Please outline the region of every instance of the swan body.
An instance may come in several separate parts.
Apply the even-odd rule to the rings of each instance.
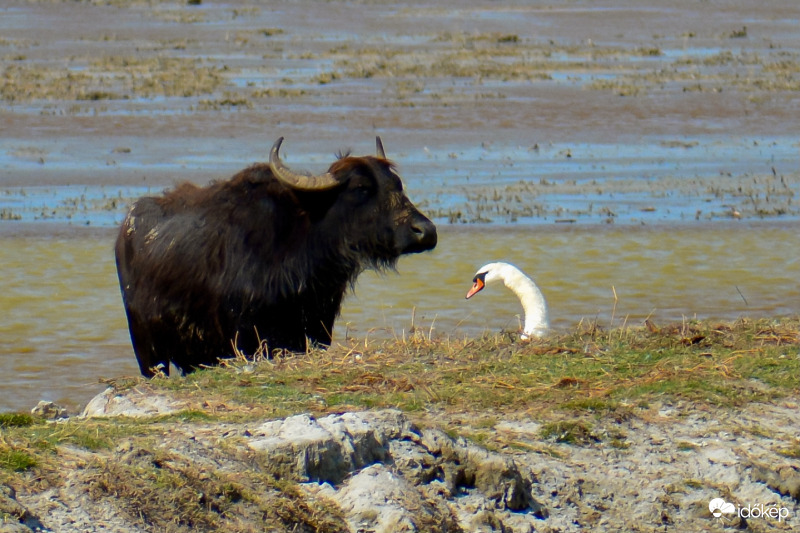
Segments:
[[[543,294],[531,278],[514,265],[502,262],[495,262],[484,265],[477,271],[473,280],[473,285],[465,297],[470,298],[482,290],[485,286],[494,282],[501,281],[518,297],[523,307],[525,317],[522,338],[537,337],[543,337],[549,328],[549,322],[547,305]]]

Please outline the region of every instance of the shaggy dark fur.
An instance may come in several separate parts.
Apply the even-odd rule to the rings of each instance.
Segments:
[[[434,249],[437,239],[435,226],[408,200],[390,162],[380,157],[354,157],[345,155],[328,169],[341,184],[325,192],[296,191],[274,178],[269,164],[256,164],[223,181],[203,187],[185,183],[159,197],[143,197],[132,206],[121,227],[115,250],[119,278],[133,346],[143,376],[152,376],[155,367],[168,374],[170,361],[184,373],[234,355],[234,338],[240,351],[252,355],[265,340],[268,350],[305,351],[308,342],[327,347],[345,292],[364,268],[392,268],[400,255]]]

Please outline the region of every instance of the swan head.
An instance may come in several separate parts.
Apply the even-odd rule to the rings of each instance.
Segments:
[[[473,279],[473,285],[466,295],[467,300],[482,290],[488,284],[499,281],[504,281],[507,272],[511,269],[519,270],[507,263],[497,262],[484,265],[477,271]]]

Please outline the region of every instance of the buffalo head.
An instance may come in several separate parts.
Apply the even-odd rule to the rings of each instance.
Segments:
[[[380,137],[376,138],[377,156],[354,157],[345,155],[331,165],[326,173],[319,175],[311,175],[290,170],[280,159],[279,152],[283,136],[275,142],[270,152],[269,165],[274,176],[284,184],[294,190],[303,201],[319,206],[324,206],[324,214],[318,222],[321,233],[330,228],[340,233],[345,225],[349,228],[344,232],[350,236],[346,245],[370,263],[392,263],[402,254],[421,252],[433,249],[437,242],[437,233],[434,224],[417,210],[403,192],[403,184],[393,165],[386,157]],[[324,200],[326,193],[330,198],[329,202]]]

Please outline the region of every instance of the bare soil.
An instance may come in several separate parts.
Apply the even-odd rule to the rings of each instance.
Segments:
[[[311,417],[284,426],[282,421],[212,424],[159,422],[151,417],[196,407],[144,388],[98,398],[89,409],[93,414],[147,416],[157,443],[154,448],[135,439],[123,439],[111,453],[64,447],[60,452],[59,483],[49,490],[0,494],[0,509],[9,515],[0,525],[0,532],[65,531],[130,533],[156,531],[259,531],[265,527],[271,531],[504,531],[508,532],[627,531],[791,531],[800,527],[800,464],[797,459],[798,404],[795,399],[771,404],[751,404],[743,409],[717,408],[670,400],[638,410],[635,416],[570,418],[559,421],[561,432],[543,440],[542,422],[523,412],[412,415],[408,421],[398,412],[352,413],[344,417],[368,420],[394,419],[407,429],[387,432],[379,424],[358,426],[380,450],[365,451],[364,437],[354,445],[356,456],[370,459],[336,467],[330,458],[335,441],[318,442],[316,434],[322,430]],[[447,469],[467,464],[476,457],[508,486],[512,470],[529,493],[530,503],[510,508],[503,491],[494,492],[484,483],[447,481]],[[492,451],[487,454],[463,441],[451,441],[433,428],[458,427],[461,432],[491,435],[482,443]],[[284,466],[284,473],[302,481],[297,493],[263,481]],[[735,505],[737,513],[713,517],[708,504],[717,497]],[[196,507],[186,490],[208,499],[213,520],[190,510]],[[148,485],[153,476],[176,477],[161,496]],[[439,443],[446,441],[462,454],[449,468]],[[242,501],[224,495],[226,484],[251,494]],[[769,516],[749,515],[755,509],[776,509]],[[388,487],[389,479],[401,479],[405,490]],[[443,473],[425,478],[425,468],[437,468]],[[356,442],[359,434],[350,429],[344,433]],[[141,481],[128,477],[138,471]]]

